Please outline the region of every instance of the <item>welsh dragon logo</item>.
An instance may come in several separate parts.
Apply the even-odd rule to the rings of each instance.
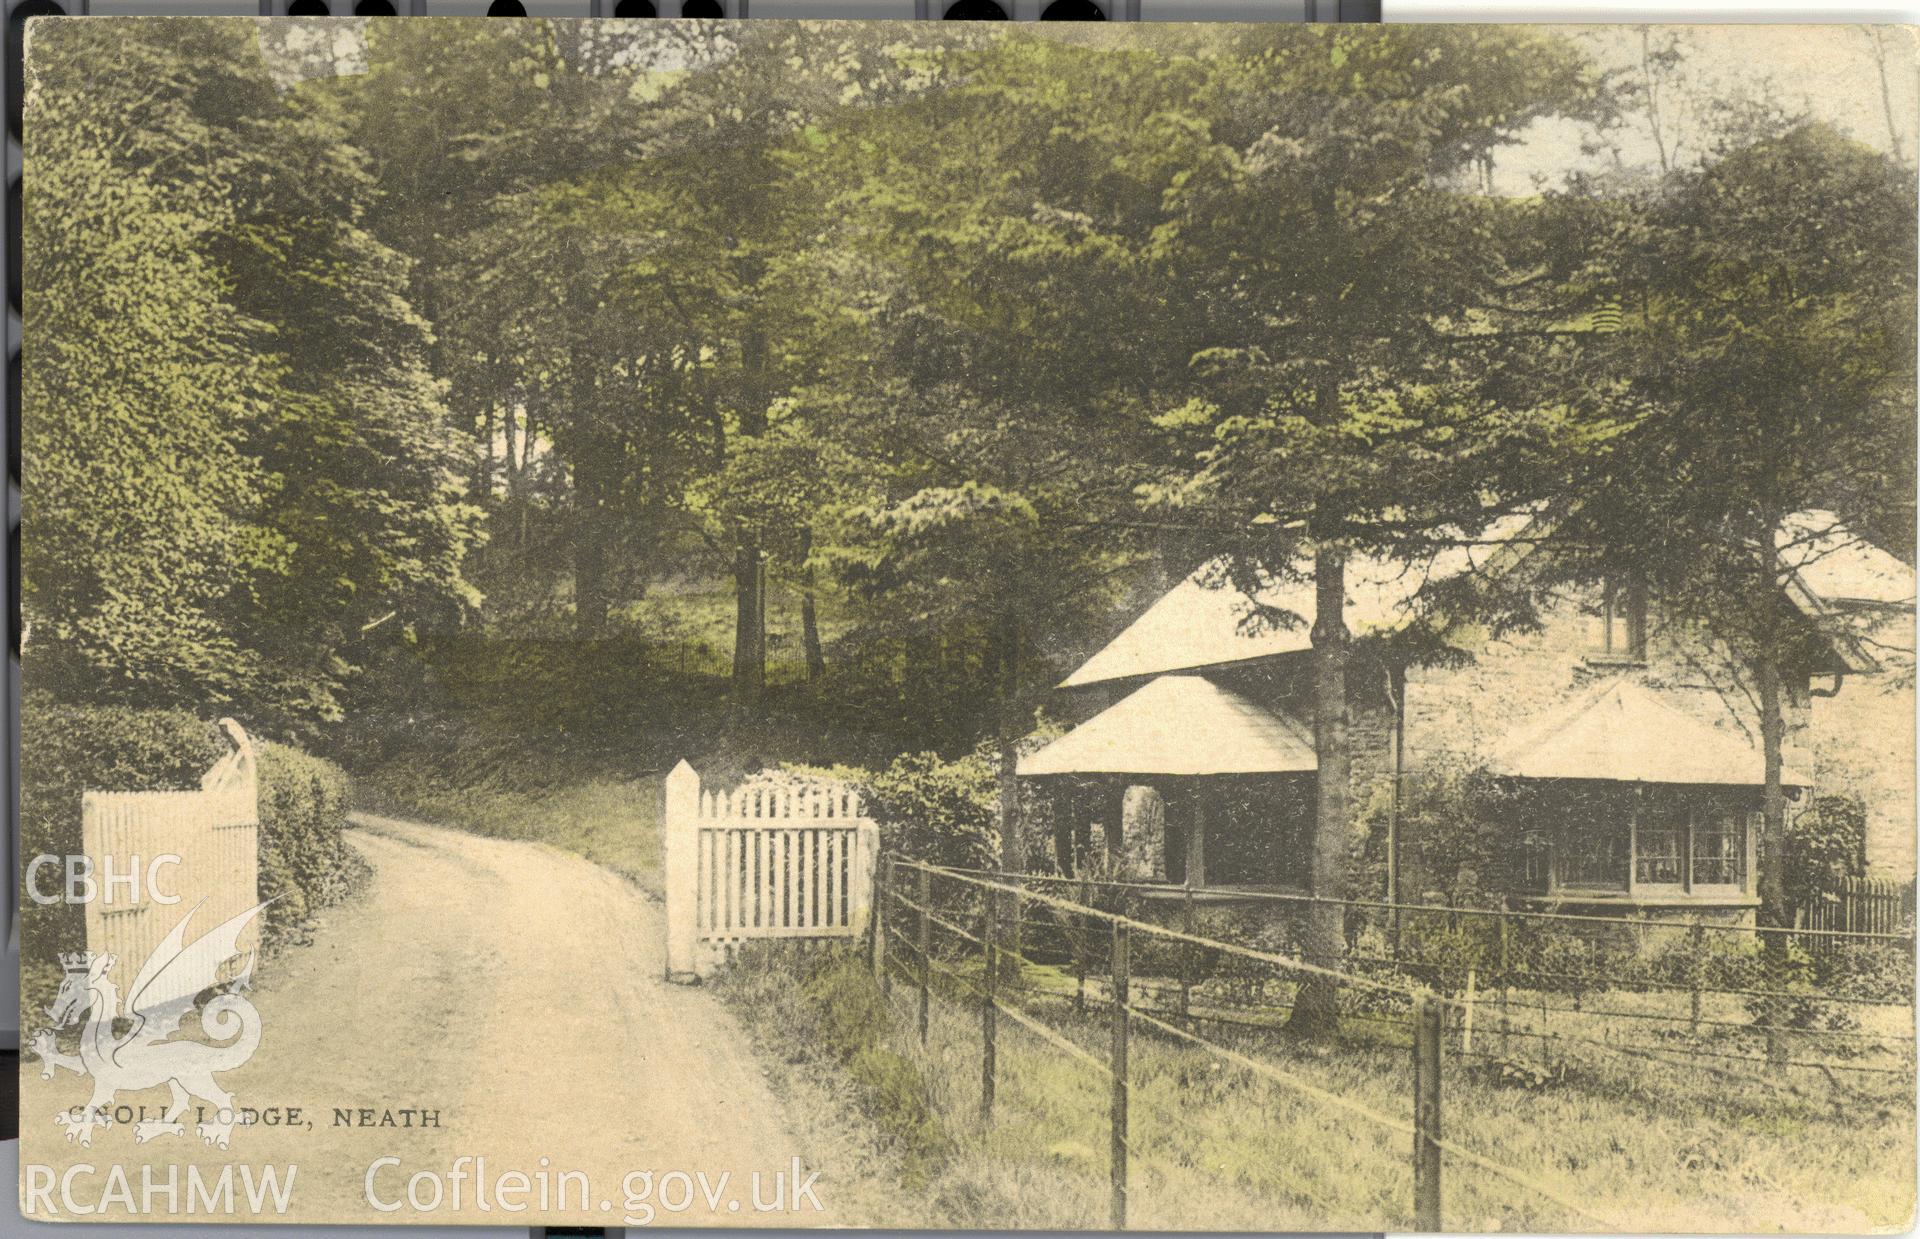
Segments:
[[[61,1067],[93,1078],[92,1096],[81,1113],[64,1112],[54,1117],[70,1140],[91,1147],[94,1127],[110,1125],[116,1095],[168,1085],[172,1097],[162,1118],[141,1120],[133,1124],[136,1142],[185,1133],[182,1117],[194,1097],[208,1104],[196,1129],[205,1143],[226,1149],[238,1114],[233,1094],[221,1087],[214,1076],[247,1063],[260,1042],[259,1012],[241,992],[249,988],[254,954],[249,950],[232,979],[221,977],[223,965],[241,955],[239,940],[246,927],[268,905],[264,902],[220,924],[187,945],[184,938],[197,906],[184,915],[141,967],[129,988],[126,1012],[121,1012],[119,990],[110,976],[116,956],[86,952],[61,955],[65,979],[47,1013],[54,1025],[37,1033],[30,1044],[42,1061],[42,1077],[51,1079]],[[200,1008],[200,1029],[223,1044],[173,1039],[200,992],[223,984],[226,988]],[[85,1018],[77,1057],[58,1050],[54,1030],[72,1026]],[[117,1021],[128,1025],[121,1035],[114,1034]]]

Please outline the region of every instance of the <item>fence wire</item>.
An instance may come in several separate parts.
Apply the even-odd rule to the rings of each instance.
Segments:
[[[1637,969],[1624,965],[1608,935],[1628,931],[1636,951],[1649,951],[1648,926],[1599,918],[1421,909],[1429,919],[1402,918],[1377,953],[1353,950],[1341,968],[1308,959],[1298,917],[1285,914],[1313,901],[1264,900],[1251,918],[1241,909],[1204,909],[1189,891],[959,869],[894,859],[886,867],[875,942],[888,944],[880,973],[918,987],[923,1041],[931,991],[981,1012],[983,1114],[993,1111],[997,1021],[1110,1082],[1114,1093],[1114,1225],[1124,1225],[1128,1193],[1126,1028],[1136,1027],[1384,1132],[1414,1136],[1416,1223],[1438,1219],[1441,1154],[1593,1224],[1622,1228],[1542,1177],[1440,1135],[1438,1068],[1444,1054],[1471,1085],[1532,1072],[1539,1080],[1606,1066],[1612,1076],[1675,1070],[1767,1084],[1768,1090],[1839,1107],[1864,1097],[1838,1075],[1913,1077],[1910,980],[1906,995],[1818,988],[1813,980],[1859,978],[1864,970],[1789,954],[1784,964],[1749,944],[1736,957],[1762,959],[1774,971],[1739,974],[1771,984],[1709,984],[1710,965],[1723,967],[1731,935],[1683,923]],[[1314,1080],[1267,1057],[1272,1035],[1303,1014],[1329,1017],[1338,1036],[1367,1048],[1412,1047],[1414,1102],[1411,1121]],[[1570,972],[1574,986],[1542,986],[1535,964],[1544,949],[1568,955],[1588,949],[1590,967]],[[1463,940],[1502,954],[1438,960],[1431,935],[1448,932],[1457,951],[1464,917],[1483,933]],[[1827,931],[1846,950],[1912,950],[1897,934]],[[1160,1105],[1156,1118],[1201,1140],[1217,1138],[1184,1107]],[[1565,933],[1570,923],[1600,946],[1541,945],[1540,926]],[[1811,1071],[1831,1085],[1824,1097],[1783,1077],[1785,1068]],[[1102,1016],[1115,1022],[1109,1052],[1085,1040]],[[1684,1003],[1680,1009],[1636,1009],[1635,1003]],[[1851,1024],[1856,1009],[1887,1027]]]

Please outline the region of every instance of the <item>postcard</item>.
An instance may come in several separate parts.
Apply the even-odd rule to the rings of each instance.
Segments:
[[[42,17],[29,24],[25,91],[20,1210],[32,1220],[1181,1231],[1898,1232],[1914,1222],[1916,55],[1907,28]]]

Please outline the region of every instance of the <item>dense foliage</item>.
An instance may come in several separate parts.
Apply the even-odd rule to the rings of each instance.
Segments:
[[[476,534],[456,467],[468,450],[445,420],[440,383],[425,365],[430,328],[403,298],[409,259],[367,233],[363,218],[375,188],[326,99],[278,91],[250,24],[155,20],[132,23],[121,39],[92,41],[78,24],[49,23],[36,38],[30,111],[35,139],[24,243],[35,258],[23,287],[35,341],[24,367],[24,606],[31,682],[65,698],[221,710],[263,724],[307,726],[340,716],[340,689],[378,646],[478,601],[462,578],[462,557]]]
[[[1903,159],[1771,105],[1674,106],[1689,82],[1684,41],[1664,43],[1639,84],[1600,70],[1577,37],[1518,27],[1223,26],[1161,31],[822,23],[379,22],[322,27],[239,20],[123,22],[108,41],[55,22],[36,37],[28,108],[25,609],[28,682],[65,700],[224,712],[352,758],[493,787],[538,766],[628,779],[719,748],[740,774],[785,760],[875,768],[872,793],[930,855],[1029,863],[1013,769],[1040,696],[1132,606],[1207,560],[1223,584],[1313,578],[1315,614],[1259,617],[1311,628],[1318,771],[1312,888],[1340,896],[1375,809],[1349,803],[1344,565],[1360,552],[1423,569],[1518,512],[1565,552],[1497,598],[1477,579],[1420,600],[1496,631],[1531,619],[1529,591],[1643,571],[1669,611],[1707,631],[1756,705],[1767,762],[1764,915],[1784,917],[1783,683],[1818,667],[1828,617],[1790,603],[1780,586],[1821,535],[1780,537],[1787,516],[1811,508],[1876,534],[1913,524],[1914,169]],[[1618,153],[1622,129],[1650,125],[1659,162],[1500,191],[1502,152],[1544,123]],[[1443,888],[1485,885],[1489,842],[1463,783],[1434,788],[1426,865]],[[1337,962],[1342,927],[1325,911],[1307,925],[1308,954]],[[301,844],[269,867],[305,892],[320,857]],[[309,771],[301,796],[330,804],[331,784]],[[1411,630],[1401,663],[1434,656]],[[1300,1019],[1332,1010],[1312,991]]]

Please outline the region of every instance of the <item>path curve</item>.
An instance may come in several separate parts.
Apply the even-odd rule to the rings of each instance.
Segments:
[[[125,1124],[98,1131],[91,1150],[67,1145],[50,1116],[85,1099],[84,1082],[65,1072],[43,1083],[37,1063],[23,1066],[22,1127],[46,1126],[23,1150],[23,1163],[193,1164],[213,1173],[229,1162],[299,1165],[287,1220],[638,1224],[649,1211],[653,1225],[832,1225],[829,1184],[794,1200],[794,1168],[807,1161],[738,1023],[710,992],[664,983],[663,910],[628,880],[570,853],[539,843],[493,839],[415,823],[355,814],[347,840],[374,868],[366,892],[326,914],[314,942],[271,961],[254,996],[264,1031],[253,1061],[221,1078],[245,1106],[300,1106],[302,1126],[242,1129],[224,1155],[188,1137],[136,1144]],[[460,1157],[485,1157],[485,1179],[520,1170],[534,1183],[524,1215],[479,1206],[468,1178],[459,1208],[451,1207],[449,1168]],[[591,1191],[583,1212],[578,1179],[569,1180],[567,1208],[538,1209],[540,1175],[556,1190],[562,1170],[586,1172]],[[406,1200],[407,1177],[420,1170],[436,1175],[443,1200],[433,1211],[416,1213]],[[439,1127],[380,1126],[386,1111],[438,1110]],[[383,1155],[402,1159],[375,1171],[374,1195],[400,1211],[379,1212],[366,1201],[367,1168]],[[675,1173],[706,1176],[711,1205],[696,1179],[687,1206]],[[756,1172],[759,1200],[799,1206],[764,1212],[754,1208]],[[353,1112],[352,1126],[335,1123],[340,1107]],[[357,1125],[364,1110],[375,1111],[374,1127]]]

